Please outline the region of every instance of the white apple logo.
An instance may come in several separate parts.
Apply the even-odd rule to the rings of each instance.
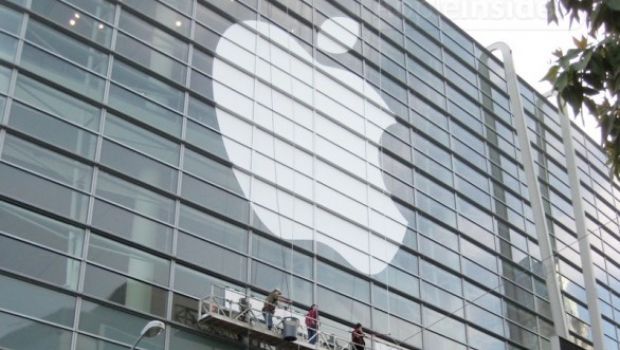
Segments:
[[[367,233],[371,229],[398,243],[403,241],[408,223],[389,197],[381,172],[381,161],[378,147],[384,129],[396,122],[388,106],[374,87],[352,72],[322,64],[313,58],[290,33],[266,22],[246,21],[230,26],[219,40],[213,65],[214,97],[219,106],[240,113],[241,117],[260,125],[263,130],[253,129],[249,136],[247,124],[219,107],[216,112],[224,146],[232,163],[236,166],[233,171],[257,216],[273,234],[289,240],[316,240],[331,247],[356,269],[364,273],[376,274],[383,271],[398,251],[399,247]],[[324,52],[345,53],[358,41],[359,24],[350,18],[334,17],[325,21],[317,38],[317,47]],[[288,168],[254,152],[248,162],[248,151],[232,139],[245,140],[283,164],[294,164]],[[256,174],[275,173],[270,180],[287,189],[288,193],[256,178],[250,182],[247,174],[236,167],[247,169]],[[312,229],[305,229],[289,220],[279,219],[273,212],[313,225],[324,234],[313,237]],[[234,87],[254,100],[253,106],[243,107],[242,99],[235,98],[236,93],[218,82]],[[338,131],[345,130],[333,120],[355,132],[357,136],[345,137]],[[316,109],[321,115],[285,96],[290,95]],[[345,171],[333,169],[328,163],[339,166]],[[321,208],[327,208],[341,217],[333,215]],[[345,242],[359,250],[352,249],[339,242]],[[382,260],[369,259],[367,253]],[[296,175],[292,168],[306,175]],[[280,115],[274,115],[269,108],[276,110]],[[248,27],[259,33],[258,37]],[[280,148],[291,152],[276,151]]]

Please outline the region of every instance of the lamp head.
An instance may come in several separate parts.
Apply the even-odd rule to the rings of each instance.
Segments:
[[[154,337],[162,333],[165,329],[165,325],[162,321],[156,320],[152,320],[145,325],[141,332],[141,336],[144,337]]]

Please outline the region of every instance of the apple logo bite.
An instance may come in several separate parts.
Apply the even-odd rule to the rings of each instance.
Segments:
[[[374,231],[399,244],[405,238],[407,221],[390,198],[383,178],[379,147],[383,131],[395,122],[388,106],[377,91],[361,77],[345,69],[328,66],[319,62],[288,32],[270,23],[257,21],[244,21],[228,28],[219,40],[213,65],[213,78],[244,93],[254,101],[251,110],[240,108],[234,92],[220,83],[213,83],[214,100],[222,107],[215,111],[229,160],[236,165],[233,170],[255,214],[272,234],[288,240],[315,240],[330,247],[359,272],[374,274],[382,272],[398,251],[398,246],[368,232]],[[317,39],[317,48],[325,53],[338,54],[349,51],[358,42],[359,23],[348,17],[332,17],[322,24]],[[299,229],[289,220],[278,219],[274,212],[313,226],[322,233],[314,235],[311,229]],[[249,163],[247,150],[243,151],[233,139],[248,139],[255,150]],[[256,124],[250,137],[246,128],[239,127],[242,118]],[[247,173],[237,168],[243,168],[259,175],[250,182]],[[239,112],[241,118],[232,115],[224,109]],[[378,258],[369,260],[368,254]]]

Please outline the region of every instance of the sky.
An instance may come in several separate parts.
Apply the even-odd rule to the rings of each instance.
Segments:
[[[559,48],[566,50],[573,46],[573,37],[579,37],[586,32],[585,26],[575,22],[571,27],[568,20],[560,21],[560,25],[547,24],[546,0],[426,0],[433,6],[453,21],[480,43],[486,46],[498,41],[504,41],[511,47],[516,68],[518,74],[541,93],[545,94],[551,90],[551,84],[541,81],[553,61],[552,52]],[[596,122],[592,116],[584,116],[585,125],[584,129],[596,140],[600,140],[599,132],[596,126]],[[581,118],[577,118],[577,123],[582,124]]]

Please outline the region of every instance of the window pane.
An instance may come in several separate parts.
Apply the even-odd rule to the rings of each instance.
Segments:
[[[214,286],[218,287],[227,286],[232,289],[237,290],[243,290],[241,287],[233,285],[228,281],[224,281],[206,274],[197,271],[177,264],[175,270],[174,289],[191,296],[198,298],[203,298],[211,294],[211,287]]]
[[[142,65],[158,74],[162,75],[180,84],[184,84],[186,76],[186,72],[185,67],[177,61],[161,53],[156,51],[144,44],[124,34],[119,32],[116,43],[116,52],[121,54],[137,63]]]
[[[159,80],[128,65],[116,59],[112,71],[112,79],[116,82],[134,90],[138,93],[177,111],[182,111],[183,107],[183,101],[184,97],[182,92]]]
[[[0,191],[3,195],[8,196],[74,220],[84,222],[86,218],[86,214],[88,206],[88,197],[82,194],[12,167],[5,164],[0,164],[0,178],[3,179],[0,183]],[[45,192],[45,196],[40,195]]]
[[[429,262],[423,260],[420,265],[420,274],[423,279],[443,288],[456,294],[461,294],[461,281],[459,277]]]
[[[273,264],[286,270],[305,277],[310,278],[312,277],[312,258],[299,252],[295,251],[291,245],[284,246],[274,241],[261,237],[257,235],[253,235],[252,240],[252,255],[262,260]]]
[[[173,328],[171,331],[170,348],[172,349],[195,350],[203,350],[207,349],[212,350],[241,350],[243,346],[236,346],[228,342],[222,342],[212,337],[200,336],[194,333],[190,333],[182,330]]]
[[[176,136],[181,136],[181,127],[182,121],[181,116],[172,111],[150,101],[136,93],[130,91],[113,84],[110,87],[109,105],[114,108],[127,114],[133,118],[149,125],[157,129]]]
[[[218,125],[215,107],[200,100],[193,96],[190,96],[189,102],[188,113],[190,117],[196,120],[201,122],[215,130],[218,130]]]
[[[124,3],[137,10],[144,15],[156,21],[173,30],[186,36],[189,34],[189,19],[177,12],[170,9],[170,8],[158,3],[153,0],[125,0]]]
[[[145,317],[140,317],[87,301],[83,301],[81,308],[79,330],[98,335],[105,338],[112,339],[130,345],[136,341],[136,335],[139,335],[144,325],[151,320]],[[146,337],[139,343],[141,348],[153,350],[164,350],[164,336],[159,336],[150,338]]]
[[[64,325],[68,327],[72,327],[74,318],[75,304],[75,298],[68,295],[56,292],[42,287],[5,276],[0,275],[0,307],[19,313]]]
[[[114,4],[109,2],[106,0],[66,0],[66,2],[71,4],[80,9],[86,12],[107,22],[112,22],[114,18]]]
[[[350,322],[354,323],[359,322],[365,325],[370,325],[370,307],[366,305],[321,287],[318,287],[318,305],[329,305],[330,309],[329,312]]]
[[[0,32],[0,58],[4,59],[11,62],[14,60],[17,49],[18,40],[15,38]]]
[[[156,134],[127,121],[110,114],[106,118],[106,124],[104,130],[105,135],[123,144],[141,151],[157,159],[174,165],[178,165],[179,159],[179,145]]]
[[[2,93],[6,94],[8,91],[9,82],[10,82],[11,71],[8,67],[0,66],[0,93]]]
[[[93,261],[125,273],[133,277],[164,285],[168,285],[169,265],[169,261],[163,259],[142,251],[102,237],[94,234],[90,237],[88,256],[88,261]]]
[[[172,223],[174,212],[174,202],[173,200],[136,185],[104,173],[100,172],[98,177],[96,193],[97,195],[128,208],[166,222]]]
[[[113,169],[158,188],[172,193],[176,192],[178,170],[174,169],[136,152],[108,140],[103,140],[100,162],[108,166]]]
[[[163,289],[152,286],[142,282],[119,275],[92,265],[88,265],[86,269],[84,287],[84,293],[96,296],[103,299],[138,310],[148,313],[154,314],[161,317],[165,317],[167,298],[167,292]]]
[[[179,39],[154,26],[143,21],[123,10],[120,17],[119,27],[123,30],[135,36],[158,49],[183,61],[187,61],[188,49],[188,45]]]
[[[1,28],[13,34],[18,35],[21,27],[22,19],[22,14],[9,8],[4,6],[0,6],[0,28]]]
[[[134,213],[103,201],[97,199],[94,204],[92,225],[97,228],[131,241],[163,252],[169,253],[171,249],[172,235],[172,228]]]
[[[4,202],[0,202],[0,230],[7,233],[23,239],[29,240],[66,253],[76,257],[81,257],[84,234],[83,229],[79,228],[57,221],[51,219],[47,217]]]
[[[50,27],[30,19],[27,26],[26,39],[49,51],[61,56],[70,61],[90,70],[92,70],[100,74],[106,74],[108,65],[108,56],[100,51],[86,45],[82,42],[71,38],[55,30]]]
[[[79,261],[62,256],[0,235],[0,268],[6,269],[20,274],[36,278],[63,287],[76,290],[79,270]]]
[[[184,164],[184,170],[201,179],[219,185],[236,193],[242,195],[244,195],[235,176],[232,176],[232,171],[231,167],[218,162],[190,150],[186,149],[185,151]]]
[[[111,343],[107,342],[103,340],[92,337],[86,336],[78,333],[77,344],[77,349],[84,350],[126,350],[128,347],[118,345]]]
[[[247,230],[234,225],[209,215],[186,205],[182,205],[180,211],[179,227],[182,229],[233,249],[240,252],[247,252]]]
[[[240,255],[227,250],[215,245],[183,233],[179,233],[177,252],[178,257],[184,260],[210,270],[240,281],[245,280],[246,272],[246,258]]]
[[[84,191],[90,191],[92,175],[92,168],[82,163],[61,155],[8,134],[5,139],[4,146],[2,150],[2,159],[6,160],[12,163],[29,169],[33,171]]]
[[[251,267],[251,277],[250,284],[269,291],[277,288],[281,290],[285,298],[293,298],[294,293],[291,289],[291,275],[275,268],[253,260]]]
[[[186,140],[199,148],[223,159],[228,159],[228,154],[223,144],[222,140],[223,136],[209,128],[203,126],[190,120],[187,124],[187,129]],[[249,149],[243,149],[247,146],[239,146],[236,150],[241,158],[243,155],[243,151],[245,151],[247,160],[250,158]],[[236,144],[232,140],[227,144]]]
[[[249,204],[246,200],[231,194],[214,186],[198,180],[188,175],[183,176],[182,196],[187,199],[214,211],[245,223],[247,223],[249,218]]]
[[[100,113],[99,109],[69,94],[56,90],[51,87],[26,76],[20,74],[18,77],[15,90],[16,97],[32,106],[91,130],[95,131],[99,129],[99,123]]]
[[[26,68],[48,79],[58,83],[79,93],[96,100],[101,100],[103,96],[103,92],[105,83],[103,79],[41,50],[30,45],[26,44],[22,51],[21,65]]]
[[[318,262],[317,271],[318,282],[330,288],[349,295],[367,302],[370,302],[370,287],[369,282],[338,269],[328,264],[322,262]]]
[[[112,31],[110,27],[101,22],[90,17],[84,13],[77,11],[69,6],[54,0],[51,1],[32,1],[31,9],[36,13],[44,17],[49,19],[62,27],[96,42],[107,47],[110,45]],[[109,16],[106,20],[110,20]]]
[[[38,350],[61,349],[71,349],[71,332],[23,318],[4,313],[0,313],[0,347],[7,349],[21,349]],[[25,329],[28,333],[23,333]]]
[[[76,127],[68,123],[50,116],[41,112],[18,103],[14,103],[11,109],[11,113],[8,124],[18,130],[58,147],[90,159],[94,158],[96,143],[96,136],[85,130]]]

